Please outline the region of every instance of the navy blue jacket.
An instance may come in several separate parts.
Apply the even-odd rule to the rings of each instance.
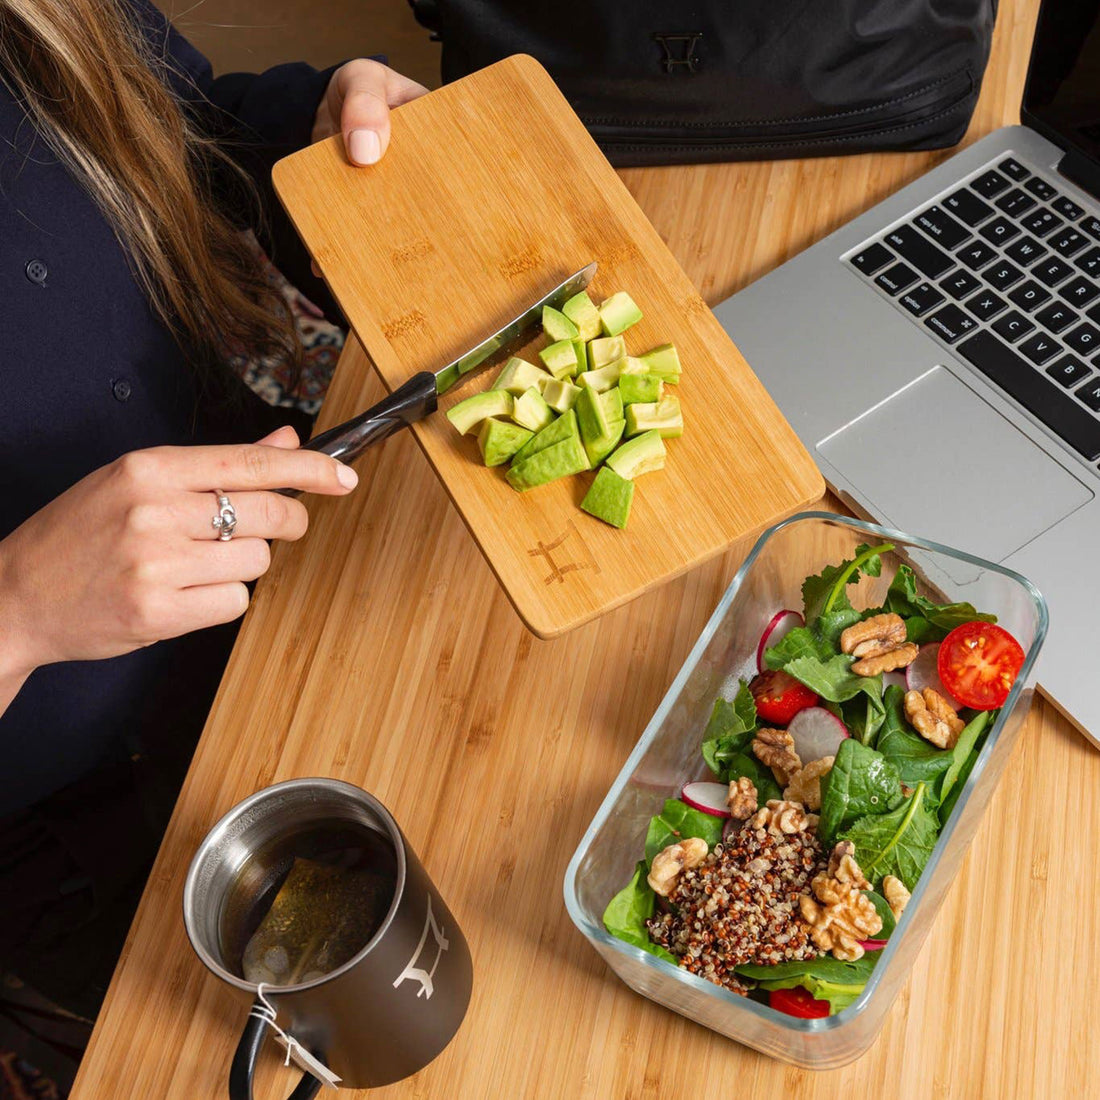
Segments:
[[[229,401],[199,402],[191,367],[164,324],[155,316],[130,271],[126,255],[105,218],[28,122],[24,112],[0,79],[0,539],[86,474],[131,450],[152,446],[254,440],[287,419],[247,392]],[[236,627],[202,632],[111,660],[60,664],[37,669],[0,720],[0,816],[31,804],[110,758],[162,749],[185,760],[203,723]],[[167,25],[147,0],[131,0],[135,16],[177,72],[171,79],[178,95],[198,104],[198,112],[234,138],[263,192],[270,196],[268,168],[277,158],[308,143],[313,118],[330,74],[302,64],[281,65],[260,75],[232,74],[214,80],[208,61]],[[307,273],[303,252],[274,205],[266,213],[276,232],[264,241],[281,267],[311,296],[319,292]]]

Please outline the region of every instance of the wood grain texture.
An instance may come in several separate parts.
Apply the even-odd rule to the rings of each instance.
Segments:
[[[670,443],[666,470],[639,481],[628,529],[620,532],[578,510],[592,477],[586,473],[519,495],[504,482],[504,469],[484,469],[473,437],[461,438],[441,414],[412,429],[521,617],[541,637],[553,637],[726,550],[735,541],[820,498],[825,485],[806,452],[665,245],[543,69],[532,59],[518,55],[395,111],[392,150],[368,172],[348,165],[339,137],[294,154],[275,166],[276,188],[364,346],[391,391],[420,369],[438,369],[504,325],[571,273],[595,259],[600,266],[591,291],[596,300],[625,288],[643,309],[644,319],[625,334],[635,355],[665,342],[675,342],[685,368],[678,394],[686,422],[685,436]],[[485,371],[441,400],[442,410],[490,385],[496,372]],[[522,354],[536,362],[541,336]]]
[[[185,868],[206,829],[232,804],[266,783],[299,775],[332,775],[363,785],[390,806],[465,929],[475,958],[475,995],[464,1028],[438,1061],[411,1080],[368,1095],[388,1098],[684,1100],[720,1096],[823,1100],[1066,1100],[1093,1095],[1100,1067],[1089,976],[1100,968],[1100,917],[1093,871],[1100,858],[1100,756],[1040,699],[913,973],[871,1052],[849,1067],[821,1074],[794,1069],[747,1050],[635,995],[617,980],[571,926],[560,897],[565,865],[592,816],[747,549],[744,545],[561,639],[540,642],[525,631],[412,438],[395,438],[360,462],[361,487],[345,501],[309,500],[313,526],[303,543],[277,547],[271,572],[260,583],[72,1095],[75,1100],[214,1100],[225,1096],[226,1070],[246,1008],[196,961],[183,934],[180,907]],[[693,279],[711,300],[763,271],[903,183],[943,154],[630,172],[624,176]],[[971,138],[1015,118],[1036,4],[1002,3],[993,57]],[[381,396],[382,387],[352,346],[323,413],[323,428]],[[282,1100],[290,1081],[270,1051],[258,1100]]]

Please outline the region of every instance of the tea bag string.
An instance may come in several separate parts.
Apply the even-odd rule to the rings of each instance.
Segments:
[[[249,1014],[250,1018],[260,1019],[273,1029],[284,1045],[286,1052],[284,1065],[289,1066],[292,1060],[307,1072],[318,1078],[328,1087],[335,1088],[341,1079],[337,1076],[277,1023],[277,1011],[264,994],[264,983],[257,983],[256,996],[258,1003],[254,1003]]]

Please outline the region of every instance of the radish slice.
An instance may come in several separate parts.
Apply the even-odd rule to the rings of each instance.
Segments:
[[[761,635],[757,650],[757,668],[759,673],[766,671],[764,657],[765,649],[777,645],[790,630],[804,625],[804,618],[799,612],[792,610],[782,610],[775,614]]]
[[[882,950],[887,945],[888,941],[883,939],[868,939],[859,942],[865,951],[875,951]]]
[[[940,643],[921,645],[917,656],[905,670],[907,690],[923,691],[927,687],[932,688],[942,696],[956,712],[960,709],[960,705],[944,687],[938,673],[937,662]]]
[[[790,722],[788,730],[794,742],[794,749],[804,764],[829,756],[835,756],[842,741],[848,737],[848,732],[842,721],[823,707],[809,707],[799,712]]]
[[[681,800],[699,811],[721,818],[726,818],[730,816],[727,803],[729,792],[728,785],[716,782],[696,781],[686,784],[681,792]]]
[[[905,670],[894,670],[882,673],[882,680],[883,690],[891,686],[898,686],[904,690],[908,690],[908,683],[906,677]]]

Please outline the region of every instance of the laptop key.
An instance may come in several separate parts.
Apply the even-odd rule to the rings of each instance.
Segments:
[[[940,286],[956,300],[960,300],[980,288],[981,282],[972,274],[962,269],[958,269],[940,281]]]
[[[1007,308],[1007,303],[997,295],[988,290],[983,290],[968,301],[965,306],[981,320],[988,320],[997,315]]]
[[[1085,210],[1065,196],[1061,196],[1055,201],[1051,203],[1052,208],[1062,216],[1071,221],[1076,221],[1084,215]]]
[[[898,300],[902,306],[915,316],[920,317],[938,305],[945,301],[944,296],[929,283],[923,282],[901,296]]]
[[[1022,218],[1021,223],[1028,231],[1040,237],[1044,237],[1060,227],[1064,224],[1063,220],[1055,215],[1047,208],[1040,209]]]
[[[1027,179],[1031,173],[1021,164],[1013,158],[1010,157],[998,164],[998,168],[1007,175],[1018,182]]]
[[[1040,310],[1036,315],[1036,320],[1052,333],[1057,334],[1079,320],[1079,315],[1060,302],[1054,302]]]
[[[915,266],[922,274],[930,278],[938,278],[953,267],[953,261],[949,256],[910,225],[902,225],[888,234],[884,242],[895,249],[903,259]]]
[[[1014,310],[996,320],[992,326],[993,330],[1006,340],[1010,342],[1015,342],[1033,330],[1035,326],[1033,322],[1018,312]]]
[[[990,332],[982,331],[974,334],[958,345],[957,351],[986,376],[1027,409],[1049,428],[1088,460],[1100,459],[1100,419],[1095,418],[1063,391],[1038,372],[1024,359]]]
[[[1087,252],[1077,257],[1075,261],[1076,265],[1080,268],[1087,274],[1096,277],[1100,277],[1100,248],[1092,248]]]
[[[971,188],[984,198],[991,199],[1010,187],[1009,181],[997,171],[991,169],[969,183]]]
[[[1058,293],[1069,302],[1081,308],[1085,307],[1100,295],[1100,287],[1083,276],[1078,276],[1062,286]]]
[[[1025,185],[1026,189],[1043,201],[1049,201],[1057,195],[1056,189],[1045,180],[1038,176],[1035,176],[1028,180]]]
[[[1003,261],[989,267],[983,274],[984,279],[998,290],[1006,290],[1023,277],[1023,273],[1011,264]]]
[[[998,254],[989,244],[980,240],[973,240],[959,250],[956,254],[956,258],[972,270],[978,270],[997,258]]]
[[[1086,313],[1086,317],[1100,325],[1100,303],[1091,307]]]
[[[966,314],[956,305],[948,304],[925,320],[924,324],[947,342],[952,343],[978,326],[978,322]]]
[[[896,295],[916,281],[919,277],[914,270],[904,263],[898,262],[876,277],[875,283],[887,291],[892,295]]]
[[[1057,257],[1052,256],[1039,263],[1031,269],[1031,275],[1049,287],[1053,287],[1074,273],[1072,267]]]
[[[880,270],[888,263],[894,259],[893,254],[880,243],[875,242],[865,248],[851,258],[850,263],[858,270],[867,275],[871,275]]]
[[[1074,350],[1083,355],[1088,356],[1100,349],[1100,330],[1085,322],[1062,337],[1066,343]]]
[[[1067,257],[1072,256],[1083,248],[1089,243],[1087,238],[1075,229],[1071,228],[1066,228],[1051,236],[1047,241],[1054,250]]]
[[[1100,219],[1094,216],[1090,216],[1080,223],[1079,227],[1095,239],[1100,241]]]
[[[1037,205],[1036,199],[1019,188],[1014,188],[1007,193],[997,199],[995,205],[1003,212],[1012,217],[1018,217],[1032,209]]]
[[[1067,388],[1087,377],[1091,373],[1089,368],[1081,359],[1074,355],[1067,354],[1049,366],[1046,371],[1048,375]]]
[[[933,205],[913,218],[915,224],[934,240],[949,250],[953,250],[970,237],[970,232],[938,205]]]
[[[967,225],[973,227],[994,214],[993,208],[979,198],[971,191],[966,188],[962,188],[943,200],[943,206]]]
[[[1005,252],[1006,256],[1018,263],[1026,266],[1036,261],[1046,254],[1048,250],[1032,237],[1026,236],[1006,247]]]
[[[1100,412],[1100,380],[1095,381],[1091,381],[1075,391],[1076,395],[1090,408],[1094,411]]]
[[[979,233],[992,243],[1002,245],[1017,236],[1020,231],[1019,227],[1004,217],[1000,216],[985,224],[979,229]]]
[[[1035,282],[1029,279],[1009,293],[1010,300],[1019,307],[1031,311],[1044,303],[1051,297],[1050,293]]]
[[[1042,333],[1038,333],[1019,344],[1019,350],[1037,365],[1042,366],[1049,361],[1062,350],[1052,338]]]

